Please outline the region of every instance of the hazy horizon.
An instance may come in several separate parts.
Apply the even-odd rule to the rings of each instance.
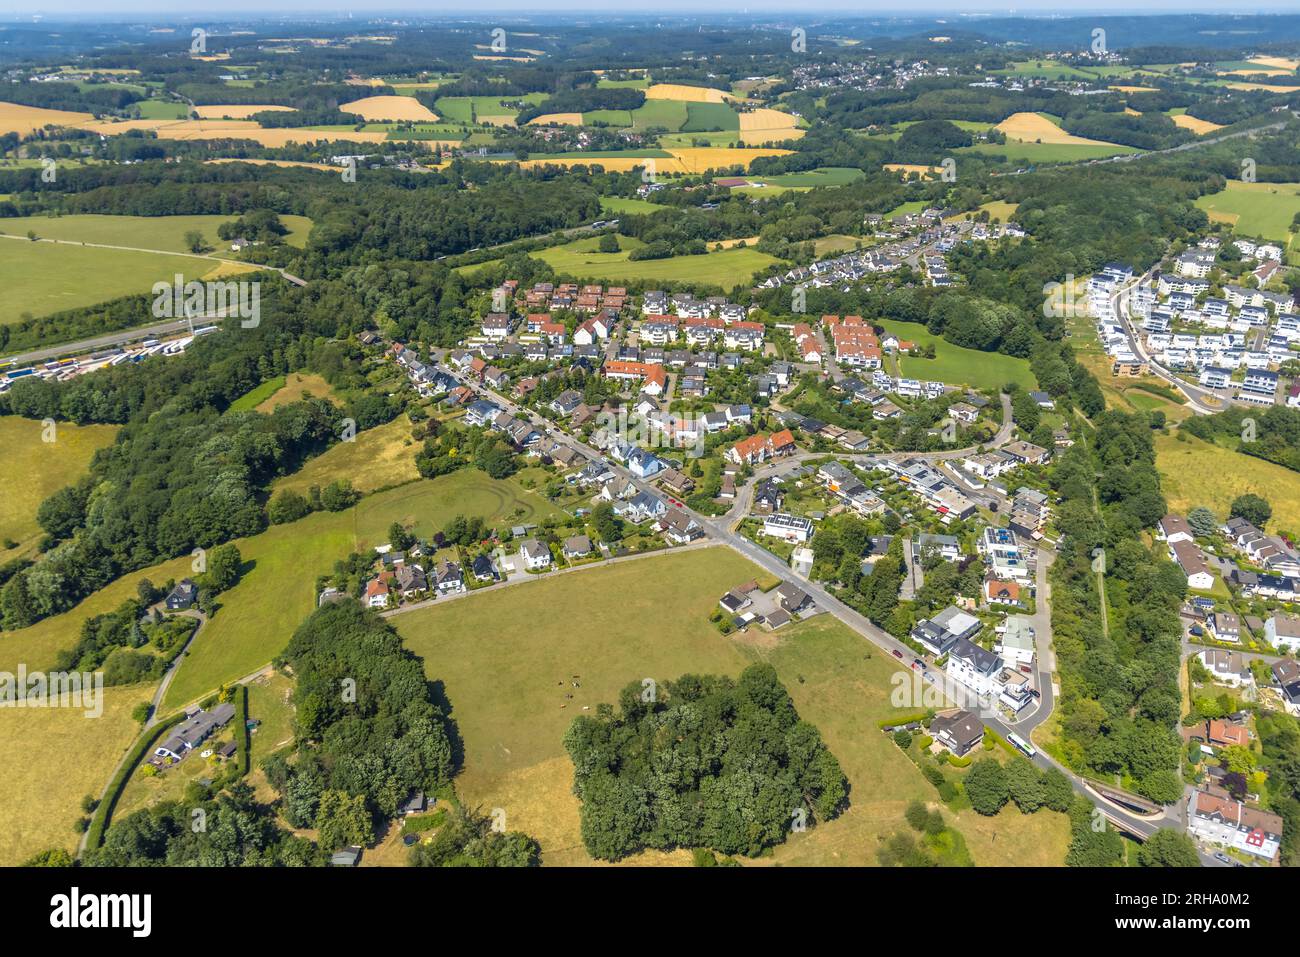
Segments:
[[[1295,3],[1284,0],[1256,0],[1248,10],[1225,10],[1222,3],[1196,0],[1150,0],[1137,5],[1121,0],[1024,0],[1011,4],[996,4],[983,0],[947,0],[920,8],[894,0],[818,0],[808,5],[784,0],[722,0],[711,5],[708,13],[701,13],[697,0],[658,0],[653,11],[613,9],[601,0],[542,0],[526,5],[517,0],[480,0],[470,13],[460,4],[421,2],[417,0],[357,0],[325,5],[316,0],[231,0],[217,4],[201,4],[181,12],[157,0],[119,0],[108,7],[83,0],[44,0],[28,3],[0,0],[0,19],[23,22],[52,21],[71,16],[94,21],[109,21],[145,17],[184,22],[200,17],[217,20],[248,17],[272,19],[288,16],[324,20],[399,16],[425,19],[444,18],[474,20],[490,13],[523,16],[575,14],[635,18],[664,14],[702,19],[750,14],[766,16],[789,14],[912,19],[950,16],[1035,17],[1100,15],[1119,16],[1210,14],[1245,16],[1260,14],[1300,13]]]

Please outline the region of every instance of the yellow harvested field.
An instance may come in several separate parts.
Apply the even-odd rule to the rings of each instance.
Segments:
[[[438,120],[438,116],[413,97],[396,95],[366,97],[340,105],[339,111],[358,115],[370,122],[397,121],[419,121],[430,122]]]
[[[529,120],[526,125],[572,125],[581,126],[583,122],[583,113],[569,112],[567,113],[556,113],[540,115]]]
[[[1178,114],[1171,117],[1175,124],[1200,135],[1216,131],[1223,128],[1223,124],[1218,124],[1200,119],[1186,114]]]
[[[228,138],[250,140],[267,147],[283,147],[293,143],[303,144],[340,141],[372,143],[385,142],[385,132],[325,131],[289,128],[267,129],[250,120],[131,120],[119,122],[97,121],[81,124],[79,128],[106,135],[120,135],[135,130],[153,130],[160,139],[171,139],[184,141]],[[429,141],[416,141],[430,149]]]
[[[1143,86],[1112,85],[1108,89],[1126,93],[1151,92],[1158,92],[1158,88]]]
[[[738,165],[747,170],[752,161],[760,157],[789,155],[792,151],[774,148],[746,148],[736,149],[717,147],[700,147],[668,150],[686,173],[702,173],[711,169],[723,169]]]
[[[1140,111],[1135,110],[1130,107],[1125,107],[1123,111],[1126,115],[1134,116],[1138,116],[1142,115]]]
[[[884,164],[883,168],[890,171],[906,174],[915,173],[925,176],[937,176],[941,172],[940,167],[916,164],[912,164],[890,163],[892,164]]]
[[[294,108],[279,105],[234,104],[226,105],[212,105],[196,106],[193,111],[201,119],[221,119],[244,120],[259,112],[292,112]]]
[[[1241,82],[1225,83],[1225,88],[1247,91],[1259,90],[1277,93],[1291,93],[1300,91],[1300,86],[1256,83]]]
[[[645,90],[646,99],[661,99],[697,102],[723,103],[730,95],[719,89],[676,84],[653,84]]]
[[[36,108],[0,101],[0,134],[16,133],[22,136],[26,136],[49,125],[72,126],[93,119],[91,114],[67,111]]]
[[[254,165],[271,165],[281,167],[299,167],[334,172],[339,172],[342,168],[327,164],[301,161],[237,158],[222,158],[205,160],[206,163],[221,164],[242,162]]]
[[[1294,72],[1300,68],[1300,59],[1282,57],[1260,56],[1250,58],[1249,62],[1259,65],[1289,72]]]
[[[739,113],[741,140],[744,144],[751,145],[766,142],[800,138],[805,135],[805,130],[797,128],[797,118],[788,113],[770,108],[760,108],[752,111]]]
[[[1045,117],[1033,112],[1018,112],[1010,116],[995,127],[1010,139],[1021,142],[1039,142],[1050,145],[1094,145],[1107,146],[1114,145],[1102,141],[1079,137],[1070,134]]]
[[[787,155],[792,151],[774,148],[747,148],[735,149],[716,147],[669,149],[670,157],[601,157],[583,158],[579,157],[532,159],[520,163],[521,168],[528,169],[549,164],[567,167],[579,165],[599,165],[610,172],[627,172],[639,167],[652,167],[656,174],[698,174],[713,169],[726,169],[738,164],[746,169],[752,161],[758,157]]]

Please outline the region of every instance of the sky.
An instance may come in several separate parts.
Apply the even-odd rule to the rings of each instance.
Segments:
[[[1000,4],[986,0],[757,0],[711,0],[704,8],[698,0],[655,0],[653,6],[612,4],[607,0],[477,0],[471,5],[443,0],[213,0],[189,0],[179,3],[157,0],[0,0],[0,19],[11,21],[38,15],[47,20],[73,15],[114,20],[148,16],[184,20],[202,16],[224,19],[254,15],[272,17],[283,14],[324,18],[381,16],[387,14],[470,17],[497,12],[555,14],[568,12],[632,14],[672,13],[686,15],[738,13],[773,14],[784,12],[917,16],[940,16],[950,13],[984,13],[996,15],[1076,15],[1094,13],[1124,14],[1198,12],[1232,13],[1297,12],[1296,0],[1119,0],[1023,0]]]

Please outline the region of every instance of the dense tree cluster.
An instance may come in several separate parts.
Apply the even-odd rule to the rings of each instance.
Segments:
[[[575,765],[575,792],[582,801],[581,826],[584,843],[594,857],[613,861],[646,848],[705,847],[727,854],[754,854],[784,840],[791,829],[835,818],[847,802],[847,783],[836,758],[826,749],[816,728],[799,718],[789,695],[769,665],[751,665],[734,681],[725,677],[687,675],[660,688],[633,682],[620,695],[618,709],[602,703],[595,716],[575,718],[563,742]]]
[[[1062,751],[1073,769],[1108,775],[1121,774],[1134,789],[1159,802],[1172,803],[1183,794],[1178,772],[1182,749],[1174,728],[1181,712],[1177,682],[1181,629],[1177,612],[1186,593],[1186,578],[1176,565],[1143,543],[1139,535],[1165,514],[1149,425],[1143,416],[1106,412],[1096,417],[1096,433],[1062,455],[1051,479],[1061,499],[1056,521],[1062,535],[1051,574],[1053,586],[1052,621],[1061,679]]]
[[[276,754],[264,764],[268,779],[281,798],[283,814],[292,826],[318,828],[322,846],[329,851],[346,844],[367,844],[373,837],[375,824],[393,815],[412,790],[435,791],[449,782],[453,770],[448,718],[434,700],[420,660],[404,648],[396,632],[374,613],[351,601],[325,605],[303,623],[277,661],[294,673],[295,751],[289,759]]]

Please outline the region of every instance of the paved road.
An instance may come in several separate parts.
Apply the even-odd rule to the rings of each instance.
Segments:
[[[1228,394],[1189,383],[1160,364],[1145,351],[1141,334],[1137,329],[1129,310],[1129,291],[1136,286],[1149,280],[1155,268],[1123,286],[1117,288],[1111,297],[1112,312],[1120,322],[1128,338],[1131,350],[1141,360],[1146,362],[1152,373],[1177,389],[1187,398],[1189,407],[1200,414],[1211,414],[1222,410],[1230,404]]]

